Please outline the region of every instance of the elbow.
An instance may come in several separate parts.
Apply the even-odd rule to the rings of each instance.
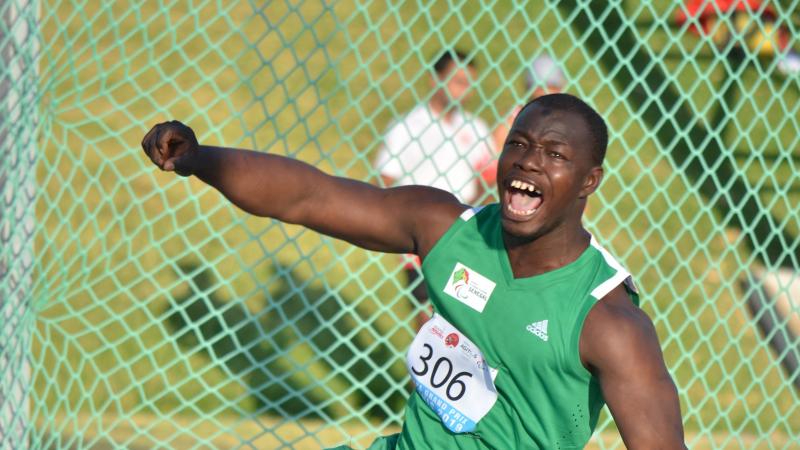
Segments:
[[[307,227],[314,227],[315,216],[319,214],[321,210],[313,205],[307,199],[298,199],[287,203],[280,207],[270,207],[260,209],[261,216],[266,217],[270,217],[284,223],[295,225],[299,225]]]

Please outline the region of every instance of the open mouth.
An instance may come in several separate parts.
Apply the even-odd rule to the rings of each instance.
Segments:
[[[506,209],[514,216],[524,218],[533,215],[541,205],[543,200],[541,191],[533,184],[520,180],[515,179],[508,183],[505,194],[506,198]]]

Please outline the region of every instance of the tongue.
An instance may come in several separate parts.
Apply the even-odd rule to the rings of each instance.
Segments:
[[[528,211],[533,210],[538,208],[542,202],[541,197],[534,197],[521,193],[512,193],[511,198],[511,206],[514,210],[521,211]]]

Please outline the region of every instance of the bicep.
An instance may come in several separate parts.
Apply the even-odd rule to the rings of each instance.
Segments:
[[[586,364],[599,380],[603,395],[626,445],[630,449],[684,448],[680,407],[675,386],[665,365],[655,330],[650,320],[641,310],[629,304],[600,301],[591,312],[581,336],[581,352]]]
[[[301,224],[327,235],[344,240],[366,249],[394,253],[424,253],[446,230],[464,208],[451,194],[437,189],[423,186],[409,186],[385,189],[351,179],[328,176],[318,189],[318,193],[289,221]]]

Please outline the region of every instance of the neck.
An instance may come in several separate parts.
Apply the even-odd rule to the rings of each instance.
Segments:
[[[579,223],[575,227],[564,229],[554,229],[540,236],[532,238],[522,238],[503,233],[503,239],[513,274],[515,278],[525,278],[545,273],[565,266],[578,259],[590,244],[591,236]]]

